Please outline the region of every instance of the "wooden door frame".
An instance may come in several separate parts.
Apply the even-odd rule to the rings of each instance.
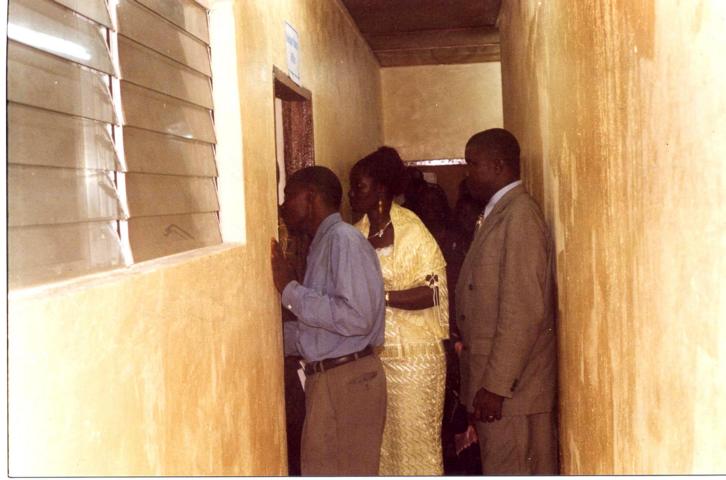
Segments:
[[[315,164],[312,92],[307,89],[296,84],[283,72],[278,68],[273,66],[273,97],[282,101],[283,114],[285,174],[286,178],[302,167],[310,166]]]

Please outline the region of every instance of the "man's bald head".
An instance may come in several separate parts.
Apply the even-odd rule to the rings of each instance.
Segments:
[[[511,171],[519,179],[520,171],[520,147],[515,137],[509,131],[499,128],[493,128],[478,133],[472,136],[466,144],[465,155],[467,159],[472,155],[480,156],[483,155],[492,160],[501,160]]]

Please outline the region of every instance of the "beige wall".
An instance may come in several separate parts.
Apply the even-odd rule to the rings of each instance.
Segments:
[[[439,65],[385,68],[381,70],[383,101],[385,143],[397,149],[404,160],[417,160],[451,158],[463,158],[465,144],[471,135],[486,128],[502,127],[502,91],[500,66],[499,62],[455,65]]]
[[[15,475],[285,475],[286,461],[279,298],[273,287],[269,270],[269,241],[276,233],[275,152],[272,83],[273,63],[285,71],[283,21],[290,21],[301,35],[303,85],[313,92],[316,161],[345,175],[352,161],[377,147],[382,141],[379,74],[377,64],[338,2],[248,0],[235,2],[243,131],[247,244],[225,245],[179,255],[55,288],[10,293],[9,311],[10,472]]]
[[[724,260],[726,256],[723,206],[726,201],[723,161],[726,156],[726,97],[723,47],[726,43],[726,3],[717,0],[620,2],[607,0],[557,1],[505,1],[501,19],[504,122],[522,141],[525,180],[545,209],[555,234],[558,251],[561,436],[563,471],[569,474],[726,472],[726,336],[723,296]]]
[[[348,173],[353,163],[382,144],[381,86],[378,63],[339,0],[313,1],[285,0],[247,0],[236,4],[240,15],[240,35],[238,47],[241,53],[240,80],[244,98],[242,104],[244,139],[245,171],[258,180],[247,193],[247,201],[265,204],[261,209],[255,209],[255,216],[261,220],[274,216],[275,149],[272,65],[287,71],[283,24],[288,21],[297,31],[300,37],[302,85],[312,92],[316,164],[330,167],[341,179],[347,193]],[[349,212],[348,201],[344,199],[344,211]],[[256,223],[249,215],[248,222]]]
[[[212,247],[203,250],[171,257],[53,291],[14,293],[10,300],[9,348],[10,470],[13,475],[226,475],[284,473],[284,413],[280,380],[279,331],[269,281],[246,282],[254,270],[247,248],[237,247]]]

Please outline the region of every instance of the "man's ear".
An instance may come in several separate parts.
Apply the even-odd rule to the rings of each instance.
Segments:
[[[496,174],[500,174],[504,171],[506,166],[504,160],[500,158],[498,158],[494,160],[494,167]]]
[[[306,201],[310,204],[311,211],[317,208],[317,204],[320,199],[320,194],[316,189],[312,188],[308,188],[306,192]]]

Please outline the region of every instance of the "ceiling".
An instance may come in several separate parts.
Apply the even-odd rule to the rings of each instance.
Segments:
[[[440,64],[453,64],[500,61],[499,33],[496,26],[501,0],[341,0],[383,67]]]

